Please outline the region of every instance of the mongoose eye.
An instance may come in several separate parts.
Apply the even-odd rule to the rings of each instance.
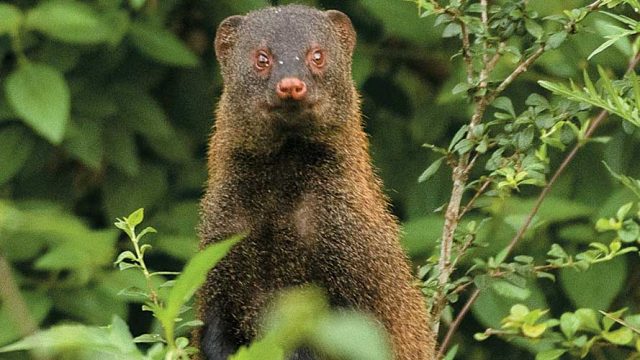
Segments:
[[[271,59],[269,55],[266,51],[261,50],[257,52],[255,60],[255,64],[256,68],[260,71],[263,71],[270,67],[271,63]]]
[[[324,52],[320,49],[315,49],[311,50],[309,57],[310,62],[316,67],[319,68],[323,67],[325,64],[325,57]]]

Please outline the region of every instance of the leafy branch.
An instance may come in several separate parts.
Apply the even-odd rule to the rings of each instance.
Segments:
[[[510,242],[507,248],[507,253],[511,254],[516,245],[522,238],[530,226],[542,203],[549,193],[552,187],[576,155],[579,150],[591,136],[598,127],[607,117],[608,113],[606,110],[602,110],[591,123],[587,130],[583,136],[583,141],[579,141],[561,163],[547,184],[543,189],[536,200],[533,207],[524,222]],[[440,349],[441,356],[449,345],[453,335],[470,309],[472,304],[476,301],[482,290],[476,289],[469,297],[454,321],[452,323],[445,336]],[[629,64],[627,71],[629,73],[635,68],[640,60],[640,54],[636,54]]]
[[[482,1],[479,5],[480,18],[467,15],[460,10],[463,4],[459,1],[452,1],[446,7],[436,0],[428,1],[415,1],[424,12],[423,16],[433,14],[445,17],[449,23],[448,28],[452,28],[452,24],[456,24],[459,30],[449,30],[447,36],[458,34],[462,41],[462,50],[467,76],[467,83],[458,85],[457,89],[464,89],[472,96],[474,110],[468,125],[463,128],[453,140],[450,148],[457,151],[457,158],[448,153],[445,155],[452,170],[453,186],[448,204],[445,211],[445,218],[440,245],[440,254],[438,266],[438,281],[442,290],[436,293],[432,310],[435,331],[439,329],[439,318],[446,305],[446,294],[443,290],[455,268],[455,263],[452,259],[455,235],[460,219],[462,198],[467,188],[468,177],[474,167],[477,156],[472,155],[475,147],[476,154],[486,151],[486,146],[481,149],[473,146],[482,136],[485,128],[480,126],[488,106],[495,102],[501,93],[523,73],[547,50],[558,47],[568,35],[575,32],[576,26],[591,12],[599,8],[601,1],[596,1],[578,12],[569,14],[563,24],[563,30],[551,35],[544,33],[541,26],[534,21],[535,15],[526,13],[522,19],[515,19],[535,40],[534,46],[527,50],[529,54],[522,57],[513,71],[494,88],[490,86],[488,81],[501,57],[508,51],[515,53],[516,49],[506,47],[506,40],[514,34],[495,26],[492,21],[501,17],[510,17],[511,9],[503,9],[495,11],[490,19],[488,1]],[[471,43],[468,24],[478,25],[474,35],[474,42]],[[479,70],[474,62],[473,54],[481,53],[482,64]],[[490,58],[488,49],[492,49],[495,53]]]
[[[583,76],[585,85],[582,89],[570,80],[570,87],[560,84],[547,81],[539,81],[540,85],[554,93],[576,102],[585,103],[590,105],[607,111],[608,113],[617,115],[635,126],[640,127],[640,82],[635,72],[628,73],[628,81],[623,82],[617,86],[615,85],[602,67],[598,65],[598,72],[600,76],[601,91],[597,90],[587,72],[585,70]],[[621,96],[627,90],[632,94],[629,98]]]

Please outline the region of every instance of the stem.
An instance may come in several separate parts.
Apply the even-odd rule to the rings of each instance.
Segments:
[[[531,55],[524,61],[519,64],[516,68],[487,98],[486,102],[490,103],[500,94],[520,75],[524,72],[544,53],[545,49],[544,44],[540,44],[540,47]]]
[[[480,293],[480,289],[475,289],[463,307],[458,315],[451,324],[442,342],[436,357],[436,359],[440,359],[444,356],[444,352],[447,350],[455,332],[459,327],[462,321],[471,308],[473,304],[477,299]]]
[[[473,197],[467,204],[459,214],[459,220],[470,210],[477,200],[486,190],[491,183],[491,179],[487,179],[482,185],[476,192]]]
[[[132,237],[131,239],[134,245],[134,249],[136,254],[137,259],[136,260],[140,266],[145,277],[146,282],[148,288],[150,292],[150,297],[153,303],[157,307],[159,307],[159,303],[157,294],[152,284],[151,279],[152,275],[149,271],[144,260],[143,255],[140,248],[139,243],[140,238],[135,234],[135,229],[131,229]]]

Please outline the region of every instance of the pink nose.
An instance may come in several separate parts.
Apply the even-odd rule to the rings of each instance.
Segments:
[[[290,98],[290,99],[298,101],[302,100],[306,97],[307,89],[305,82],[297,78],[293,77],[288,77],[281,80],[276,86],[276,92],[279,98],[285,100]]]

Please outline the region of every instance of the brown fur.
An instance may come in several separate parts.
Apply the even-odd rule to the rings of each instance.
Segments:
[[[410,269],[398,241],[398,222],[388,211],[388,202],[381,190],[381,183],[372,169],[367,138],[362,128],[359,99],[351,78],[351,53],[356,40],[349,18],[336,11],[321,12],[301,5],[262,9],[242,17],[237,16],[227,19],[219,28],[216,40],[216,53],[221,64],[225,87],[216,114],[216,127],[210,143],[209,160],[209,182],[202,203],[201,243],[203,247],[237,233],[248,233],[247,237],[209,274],[207,283],[200,292],[200,318],[207,323],[215,316],[224,317],[225,333],[240,343],[251,341],[259,334],[258,319],[275,292],[288,287],[314,283],[326,289],[332,305],[350,307],[373,314],[384,326],[390,335],[396,360],[432,359],[433,355],[427,353],[434,341],[422,296],[412,284]],[[266,45],[277,55],[311,43],[323,45],[328,55],[327,69],[319,75],[304,71],[304,66],[290,67],[309,87],[308,101],[315,104],[303,110],[267,107],[274,101],[271,97],[279,69],[275,60],[270,78],[256,76],[251,68],[250,55],[253,48]],[[294,56],[304,56],[304,52],[291,52],[278,58],[290,63]]]

